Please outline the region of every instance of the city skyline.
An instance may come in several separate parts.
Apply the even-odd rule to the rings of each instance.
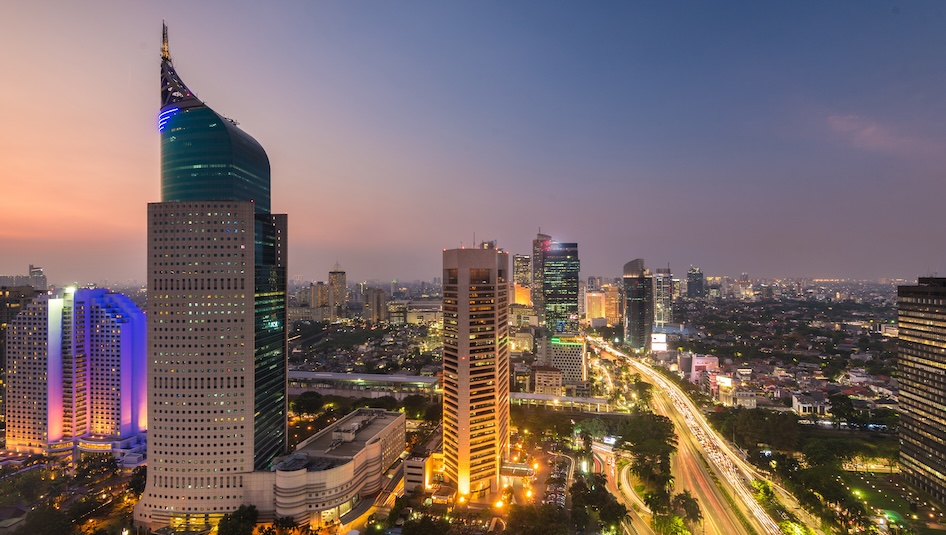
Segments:
[[[167,19],[180,74],[223,115],[239,120],[267,148],[273,163],[274,212],[293,214],[289,274],[321,281],[338,261],[352,280],[428,280],[438,275],[440,250],[492,239],[510,253],[528,254],[537,230],[580,246],[584,275],[618,276],[626,258],[644,257],[650,265],[670,265],[678,278],[692,264],[713,275],[881,278],[946,272],[936,225],[936,201],[944,192],[946,107],[942,95],[945,36],[939,31],[940,7],[934,4],[783,5],[601,4],[592,7],[555,3],[435,5],[286,4],[278,11],[254,5],[221,13],[221,3],[141,6],[104,2],[90,5],[19,4],[12,7],[0,34],[8,76],[25,90],[3,104],[4,194],[0,200],[0,274],[21,274],[29,263],[43,266],[51,281],[145,280],[145,204],[159,200],[157,118],[153,86],[158,21]],[[486,214],[476,193],[448,207],[436,202],[460,185],[478,182],[498,201]]]

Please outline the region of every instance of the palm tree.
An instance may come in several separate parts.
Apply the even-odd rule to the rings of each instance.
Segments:
[[[700,522],[703,517],[698,500],[691,494],[689,490],[685,490],[675,495],[672,501],[672,509],[687,522],[694,525]]]

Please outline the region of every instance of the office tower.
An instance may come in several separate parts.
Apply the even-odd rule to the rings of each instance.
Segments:
[[[136,442],[138,436],[147,426],[146,395],[146,318],[128,297],[101,289],[82,289],[77,291],[67,290],[62,297],[53,298],[41,293],[9,323],[7,340],[8,364],[6,375],[8,402],[6,408],[7,450],[72,458],[75,451],[114,451],[123,443]]]
[[[368,288],[365,292],[365,303],[363,316],[365,320],[375,323],[387,320],[387,309],[386,296],[384,290],[377,288]]]
[[[654,325],[663,326],[673,322],[672,306],[673,298],[673,280],[671,271],[669,267],[665,268],[657,268],[654,278]]]
[[[941,503],[946,502],[946,408],[943,403],[943,396],[946,391],[946,351],[942,340],[946,340],[946,278],[919,278],[916,286],[898,286],[898,346],[899,360],[898,365],[900,424],[900,472],[910,484],[930,495]]]
[[[622,309],[621,290],[619,285],[615,284],[603,284],[601,289],[604,294],[605,306],[604,316],[609,326],[616,326],[623,325],[622,316]]]
[[[706,294],[704,276],[700,268],[691,266],[687,275],[687,297],[699,299],[703,298]]]
[[[31,264],[29,266],[29,274],[30,284],[36,291],[47,291],[47,280],[42,267],[35,266]]]
[[[156,529],[169,524],[201,530],[247,501],[248,488],[244,476],[266,468],[287,449],[287,276],[286,267],[287,215],[270,213],[270,167],[268,157],[257,141],[207,106],[187,88],[175,70],[168,52],[165,26],[161,65],[161,108],[158,121],[161,141],[161,202],[148,205],[148,273],[149,319],[148,345],[149,467],[147,488],[135,509],[136,522]]]
[[[500,471],[502,459],[507,456],[509,433],[508,273],[509,265],[508,254],[498,249],[491,243],[484,243],[479,248],[443,250],[444,329],[443,368],[443,444],[445,475],[456,486],[460,497],[479,496],[500,490]]]
[[[545,255],[551,244],[551,236],[539,233],[533,241],[533,246],[531,260],[532,275],[531,282],[531,297],[533,306],[539,318],[540,325],[544,325],[545,319],[544,266]]]
[[[340,265],[337,261],[333,269],[329,274],[329,282],[333,311],[332,319],[334,319],[346,317],[347,307],[347,287],[346,272],[342,270]]]
[[[654,280],[649,271],[645,269],[643,259],[636,259],[625,264],[623,280],[625,300],[625,316],[624,323],[625,343],[636,350],[645,351],[650,349],[650,345],[654,314]]]
[[[543,298],[545,309],[545,327],[552,332],[574,332],[578,331],[579,277],[580,262],[578,256],[578,248],[577,243],[563,243],[552,241],[544,252],[543,267]]]
[[[602,277],[598,276],[589,276],[587,279],[587,287],[588,291],[599,291],[601,287],[602,283]]]
[[[528,255],[515,254],[513,257],[514,275],[514,283],[526,287],[530,287],[532,280],[531,261],[531,257]]]

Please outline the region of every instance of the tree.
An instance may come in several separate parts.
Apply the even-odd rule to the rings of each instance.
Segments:
[[[509,510],[506,533],[521,535],[567,535],[571,532],[568,515],[563,511],[552,505],[546,504],[541,506],[531,505],[512,505]]]
[[[437,423],[441,422],[443,417],[442,404],[431,404],[426,410],[423,417],[424,420],[431,423]]]
[[[852,399],[848,396],[842,393],[832,395],[828,398],[830,405],[830,411],[834,418],[834,426],[839,429],[842,422],[850,422],[855,415],[855,411]]]
[[[405,414],[408,419],[421,419],[427,408],[427,402],[425,397],[421,395],[408,395],[402,401],[403,408]]]
[[[599,508],[599,517],[607,526],[616,526],[627,516],[628,512],[627,508],[623,505],[612,499]]]
[[[444,519],[434,519],[429,516],[425,515],[420,518],[415,520],[409,520],[402,525],[402,535],[445,535],[450,531],[451,525],[449,521]]]
[[[291,405],[292,411],[296,414],[314,415],[321,411],[323,404],[322,394],[313,391],[309,391],[303,393],[298,397],[292,401]]]
[[[241,506],[237,510],[232,513],[225,514],[218,525],[218,535],[252,535],[253,529],[257,522],[259,514],[255,506]]]
[[[147,480],[147,465],[142,465],[133,469],[128,485],[128,490],[132,493],[139,496],[142,494],[145,489]]]
[[[293,517],[287,517],[276,517],[274,520],[273,525],[278,533],[283,534],[290,533],[294,531],[299,527],[297,522],[295,521]]]
[[[74,528],[67,515],[58,509],[50,505],[45,505],[39,507],[28,513],[22,523],[16,531],[16,535],[54,534],[59,535],[71,535],[75,533]]]
[[[119,470],[119,466],[117,461],[111,454],[105,453],[100,454],[87,454],[82,456],[78,462],[75,473],[76,480],[80,482],[84,482],[104,480],[117,474]]]
[[[703,517],[698,500],[691,494],[689,490],[685,490],[675,495],[672,500],[672,508],[675,514],[681,517],[692,525],[699,523]]]

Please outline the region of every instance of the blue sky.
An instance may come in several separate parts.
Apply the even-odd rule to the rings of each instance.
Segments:
[[[0,199],[0,273],[24,272],[28,263],[43,265],[52,280],[144,280],[145,204],[159,200],[157,115],[160,20],[169,23],[172,58],[185,83],[215,110],[236,120],[267,149],[273,168],[273,209],[290,215],[290,273],[321,281],[337,260],[353,280],[437,277],[441,249],[493,238],[511,252],[526,253],[538,228],[562,241],[578,241],[584,275],[614,276],[633,257],[682,273],[692,264],[718,275],[842,277],[908,277],[946,270],[940,206],[946,196],[945,7],[935,2],[317,2],[206,2],[159,3],[17,3],[0,22],[0,46],[8,80],[17,80],[2,103],[0,176],[6,192]]]

